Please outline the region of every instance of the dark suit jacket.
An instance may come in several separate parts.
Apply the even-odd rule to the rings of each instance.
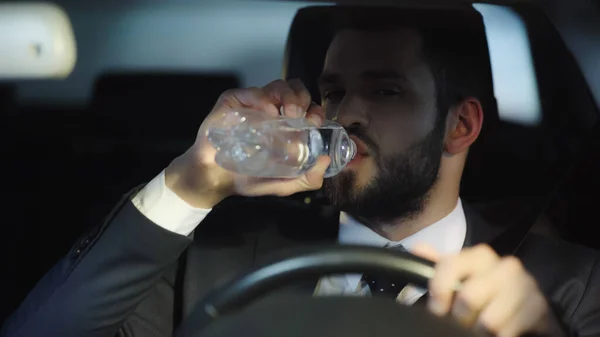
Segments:
[[[195,304],[214,287],[266,260],[271,254],[293,246],[312,243],[334,243],[337,237],[338,214],[329,208],[291,205],[260,198],[238,202],[234,199],[222,203],[215,208],[190,237],[181,236],[165,230],[147,220],[129,201],[133,191],[121,201],[102,225],[83,236],[67,256],[45,275],[14,314],[6,321],[0,335],[4,337],[31,336],[73,337],[120,336],[171,336],[176,326],[189,315]],[[519,247],[516,253],[535,277],[548,298],[560,308],[565,322],[581,336],[600,336],[600,269],[597,265],[598,255],[595,251],[542,237],[529,236]],[[467,246],[482,242],[494,244],[502,235],[504,228],[491,225],[465,206],[467,221]],[[314,282],[289,288],[295,291],[314,290]]]

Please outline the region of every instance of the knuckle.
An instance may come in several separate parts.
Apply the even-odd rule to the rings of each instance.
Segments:
[[[282,96],[288,96],[291,94],[293,94],[293,90],[289,87],[288,83],[283,80],[280,79],[273,82],[272,86],[270,86],[271,90],[269,91],[275,95]]]
[[[456,268],[458,261],[456,257],[449,257],[437,263],[435,270],[435,276],[431,280],[429,285],[432,292],[436,294],[445,296],[447,294],[452,292],[451,286],[456,278],[455,274]]]
[[[222,98],[226,98],[229,97],[234,96],[236,92],[240,90],[241,89],[228,89],[221,93],[220,97]]]
[[[307,103],[310,103],[311,97],[309,90],[307,88],[301,80],[297,78],[293,78],[288,81],[290,88],[292,88],[301,99],[310,101]]]
[[[485,244],[479,244],[474,247],[474,251],[476,251],[478,255],[479,254],[488,258],[495,257],[496,255],[496,253],[489,245]]]
[[[541,292],[539,289],[538,284],[534,277],[523,269],[523,286],[531,292],[535,294],[534,297],[537,296],[543,300],[544,301],[545,301],[545,297]]]
[[[250,87],[246,88],[235,88],[229,89],[225,91],[221,94],[221,98],[229,98],[249,93],[254,95],[262,93],[262,90],[256,87]]]
[[[298,95],[303,104],[307,106],[305,107],[309,107],[312,101],[312,100],[311,96],[309,92],[303,90],[298,93]]]
[[[245,90],[248,90],[250,92],[252,92],[254,94],[263,94],[263,90],[261,88],[255,87],[250,87]]]
[[[539,313],[540,316],[545,316],[549,314],[551,314],[551,310],[547,300],[546,299],[542,294],[538,294],[540,295],[534,297],[533,302],[533,306],[535,311]]]
[[[293,78],[289,80],[288,81],[289,86],[299,91],[305,90],[307,91],[306,87],[301,79],[297,78]]]
[[[472,282],[466,281],[463,285],[461,290],[456,294],[456,299],[461,301],[465,303],[469,307],[475,306],[478,302],[480,291],[480,285]]]
[[[477,303],[477,299],[473,292],[468,289],[464,288],[460,291],[460,292],[456,294],[455,302],[461,304],[467,308],[471,310],[475,308]]]
[[[277,79],[267,84],[267,87],[276,87],[287,86],[286,82],[284,80],[280,79]]]
[[[525,270],[521,260],[514,256],[508,256],[503,258],[501,262],[504,267],[511,272],[522,272]]]
[[[432,292],[440,296],[447,297],[453,296],[455,290],[454,287],[456,283],[460,281],[460,270],[462,270],[461,265],[463,262],[459,254],[458,254],[445,257],[436,264],[435,273],[434,277],[430,280],[430,285]]]
[[[448,256],[444,258],[438,263],[439,269],[440,270],[448,271],[453,270],[455,270],[460,264],[460,257],[458,254],[454,254]]]
[[[479,320],[481,325],[484,326],[487,331],[495,335],[497,335],[501,330],[502,329],[502,325],[497,318],[485,312],[480,316]]]
[[[428,283],[428,288],[431,295],[436,297],[442,292],[442,288],[440,282],[439,282],[437,277],[433,277]]]

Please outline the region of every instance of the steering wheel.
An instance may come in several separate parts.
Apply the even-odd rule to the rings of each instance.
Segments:
[[[353,246],[329,246],[325,248],[315,248],[305,249],[300,253],[256,269],[240,277],[211,293],[198,303],[190,315],[183,323],[175,335],[177,337],[190,337],[205,336],[203,332],[222,321],[227,321],[226,329],[209,336],[231,336],[223,333],[245,319],[256,328],[258,320],[266,318],[265,324],[273,324],[273,313],[281,314],[285,310],[300,310],[304,308],[315,313],[321,309],[329,313],[333,310],[364,307],[366,312],[385,311],[388,316],[391,311],[399,311],[395,317],[412,316],[403,323],[403,328],[414,323],[419,326],[412,327],[413,336],[425,336],[437,332],[439,336],[474,336],[474,334],[459,326],[452,320],[435,317],[424,310],[400,305],[388,300],[359,297],[304,297],[282,301],[261,303],[258,299],[294,281],[334,274],[359,273],[368,273],[405,281],[414,285],[426,288],[429,280],[434,275],[434,263],[406,252],[373,247]],[[278,319],[278,323],[298,313],[289,312],[287,316]],[[318,319],[323,315],[317,314],[303,319]],[[310,322],[301,322],[301,327],[310,326]],[[289,334],[292,329],[284,335],[301,336],[297,334]],[[420,327],[420,334],[413,332]],[[294,323],[286,323],[289,328]],[[313,333],[303,335],[317,336]],[[256,335],[265,336],[264,332]],[[245,336],[251,335],[244,331]],[[392,319],[396,324],[398,319]],[[259,311],[262,316],[257,317]]]

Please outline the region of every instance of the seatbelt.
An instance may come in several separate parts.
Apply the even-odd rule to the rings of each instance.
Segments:
[[[569,181],[573,174],[580,165],[585,164],[586,157],[592,154],[595,149],[600,150],[600,122],[597,122],[594,126],[587,142],[588,146],[582,146],[584,148],[570,166],[568,170],[550,192],[538,202],[536,207],[532,207],[532,211],[528,212],[533,219],[524,225],[519,223],[506,230],[498,237],[490,243],[490,244],[500,256],[507,255],[513,255],[522,245],[534,224],[540,219],[551,204],[553,200],[558,194],[564,185]]]

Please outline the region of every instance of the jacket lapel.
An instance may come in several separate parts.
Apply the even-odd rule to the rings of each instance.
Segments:
[[[473,206],[463,203],[463,208],[465,215],[467,228],[464,247],[471,247],[481,243],[486,243],[491,244],[506,230],[506,226],[495,225],[483,218],[480,213],[475,210]]]
[[[225,200],[214,208],[211,212],[194,231],[194,239],[192,244],[181,259],[180,264],[183,268],[179,275],[180,291],[175,295],[182,307],[181,318],[186,319],[197,303],[212,291],[245,272],[250,270],[254,263],[258,234],[264,228],[268,228],[274,224],[274,216],[263,207],[264,201],[259,198],[252,199],[246,198],[232,198]]]
[[[181,304],[182,311],[179,316],[185,320],[198,302],[211,291],[242,274],[283,255],[288,250],[314,244],[335,243],[339,226],[339,213],[328,207],[299,205],[285,200],[274,200],[266,198],[258,201],[252,200],[244,199],[231,202],[212,211],[209,216],[194,233],[194,242],[181,259],[179,281],[181,286],[176,294],[176,301]],[[314,291],[318,278],[298,282],[283,288],[281,292],[306,294]]]
[[[191,312],[197,302],[203,298],[211,291],[224,284],[232,279],[239,274],[249,269],[252,264],[253,251],[255,246],[256,238],[250,235],[241,238],[238,242],[217,248],[209,246],[205,246],[200,243],[194,242],[182,259],[181,265],[185,266],[183,272],[179,275],[182,279],[181,295],[180,301],[182,309],[182,318],[186,318]]]
[[[316,245],[335,244],[337,240],[339,225],[339,213],[329,206],[319,206],[288,209],[278,213],[277,224],[260,233],[258,237],[253,265],[255,267],[286,256],[290,252]],[[308,295],[314,293],[319,277],[312,277],[299,280],[273,292],[275,293],[291,295],[295,294]]]

